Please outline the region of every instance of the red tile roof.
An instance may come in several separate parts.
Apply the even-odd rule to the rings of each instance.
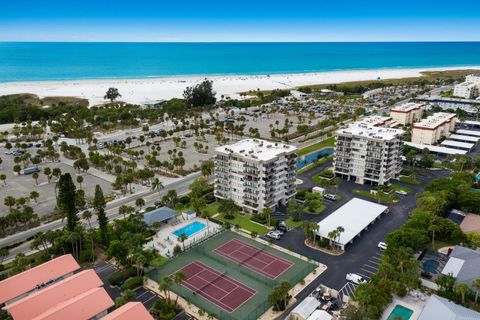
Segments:
[[[102,286],[103,284],[101,280],[95,272],[96,271],[89,269],[91,270],[85,270],[65,279],[46,288],[8,305],[5,308],[12,316],[16,320],[29,320],[34,318],[64,302],[92,289]]]
[[[65,275],[79,269],[80,267],[71,254],[58,257],[40,265],[6,279],[0,282],[0,304],[4,303],[10,300],[28,292],[36,288],[36,286]]]
[[[106,310],[115,304],[104,289],[99,287],[100,288],[94,288],[79,295],[74,298],[61,302],[54,307],[31,320],[84,320],[89,319]]]
[[[103,320],[133,320],[131,319],[138,320],[153,320],[153,318],[141,302],[129,302],[111,313],[100,319]]]

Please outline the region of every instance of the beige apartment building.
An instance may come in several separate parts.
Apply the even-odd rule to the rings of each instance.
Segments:
[[[421,120],[425,109],[425,104],[409,102],[395,107],[391,108],[390,112],[390,116],[392,120],[404,126]]]
[[[334,162],[334,175],[354,181],[359,184],[377,184],[382,185],[394,178],[399,174],[402,168],[401,154],[402,138],[405,132],[399,129],[377,127],[360,123],[354,124],[354,126],[336,131],[336,142]]]
[[[457,120],[456,115],[451,113],[440,112],[432,115],[421,121],[414,124],[412,130],[412,143],[432,145],[437,143],[441,138],[445,137],[449,137],[452,132],[455,131],[455,125]]]
[[[280,205],[284,205],[296,195],[296,187],[295,185],[297,160],[296,147],[286,144],[256,139],[245,139],[233,144],[216,148],[215,165],[215,185],[214,196],[219,199],[231,199],[239,206],[248,212],[260,213],[264,208],[274,208]]]

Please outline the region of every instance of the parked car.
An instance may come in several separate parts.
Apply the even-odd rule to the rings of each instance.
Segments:
[[[281,235],[276,231],[269,231],[266,235],[266,237],[277,240],[281,238]]]
[[[337,197],[336,195],[332,194],[326,194],[325,193],[324,198],[329,200],[336,201]]]
[[[384,242],[379,242],[377,246],[378,248],[382,250],[386,250],[387,248],[387,244]]]
[[[360,284],[367,283],[367,280],[361,276],[357,274],[353,273],[348,273],[346,276],[346,280],[354,283],[355,284]]]
[[[35,173],[40,172],[40,169],[36,167],[31,167],[27,168],[21,171],[22,176],[23,175],[26,175]]]
[[[16,156],[21,156],[26,153],[24,152],[26,151],[21,150],[17,150],[13,152],[13,155]]]
[[[279,224],[276,228],[278,230],[284,233],[288,231],[288,227],[284,225]]]
[[[154,203],[154,205],[158,207],[159,206],[163,203],[159,200],[156,200]]]
[[[405,191],[403,190],[396,190],[395,193],[401,195],[405,196],[409,194]]]
[[[5,155],[13,155],[13,151],[9,150],[7,151],[5,151]]]

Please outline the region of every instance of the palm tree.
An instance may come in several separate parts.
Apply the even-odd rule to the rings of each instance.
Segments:
[[[178,238],[179,241],[182,242],[183,247],[183,251],[185,251],[185,242],[187,239],[187,237],[185,233],[182,233]]]
[[[31,199],[35,201],[36,204],[37,202],[38,197],[39,199],[39,193],[36,191],[31,191],[29,197]]]
[[[79,188],[82,189],[82,183],[84,182],[84,178],[82,176],[78,176],[76,178],[76,182],[79,184]]]
[[[264,208],[262,211],[262,213],[266,220],[268,228],[269,226],[270,228],[271,218],[271,209],[269,208]]]
[[[142,198],[138,198],[137,200],[136,198],[135,205],[141,209],[145,204],[145,200]]]
[[[173,280],[173,281],[176,285],[180,285],[186,280],[187,276],[183,271],[178,271],[180,272],[175,273]],[[179,295],[177,294],[176,300],[175,301],[175,305],[177,305]]]
[[[38,181],[39,175],[37,172],[33,172],[35,173],[32,173],[32,178],[35,180],[35,184],[38,185]]]
[[[327,235],[328,238],[330,243],[330,247],[334,246],[333,245],[334,238],[335,240],[337,236],[337,231],[335,230],[331,230],[333,231],[330,231]]]
[[[428,229],[429,233],[430,231],[432,235],[432,248],[434,251],[435,245],[435,234],[440,231],[440,227],[435,223],[435,219],[429,226]]]
[[[341,233],[342,233],[346,230],[341,226],[338,226],[336,230],[336,242],[338,243],[340,239]]]
[[[164,185],[163,184],[160,180],[160,179],[156,177],[152,182],[152,191],[154,191],[156,190],[160,192],[160,190],[164,189]]]
[[[166,276],[162,278],[159,284],[159,288],[163,291],[168,304],[170,304],[170,296],[169,292],[172,281],[171,277],[167,276]]]
[[[4,186],[6,186],[6,175],[4,174],[0,174],[0,181],[3,181]]]
[[[15,198],[11,196],[6,196],[4,200],[4,204],[9,207],[9,208],[11,212],[12,207],[16,204],[16,200]]]
[[[455,289],[456,293],[461,295],[462,304],[465,304],[465,296],[467,292],[468,294],[469,289],[468,285],[464,283],[459,283],[456,287]]]
[[[480,290],[480,279],[474,279],[472,283],[472,287],[475,288],[475,304],[477,303],[478,297]]]
[[[89,229],[91,229],[91,221],[92,215],[91,211],[87,210],[83,212],[82,217],[83,219],[87,221],[89,225]]]

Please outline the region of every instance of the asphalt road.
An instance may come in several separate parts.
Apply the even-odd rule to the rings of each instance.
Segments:
[[[345,277],[347,273],[358,273],[368,279],[376,270],[383,252],[377,248],[378,242],[384,241],[388,234],[399,229],[408,219],[408,215],[416,206],[415,197],[417,193],[422,192],[426,184],[437,177],[449,175],[447,171],[435,171],[427,170],[424,176],[419,176],[423,183],[417,186],[405,184],[399,181],[393,181],[393,183],[409,187],[412,191],[406,196],[401,196],[399,203],[390,205],[390,212],[385,214],[358,237],[354,239],[354,243],[348,245],[344,254],[337,256],[332,256],[305,246],[303,232],[300,228],[290,231],[279,240],[277,244],[300,254],[311,257],[328,266],[327,270],[310,284],[302,291],[295,296],[299,303],[321,284],[339,291],[344,294],[351,295],[355,289],[354,285],[346,281]],[[338,192],[343,198],[338,202],[325,201],[327,208],[320,216],[311,216],[311,221],[321,221],[353,197],[363,198],[352,194],[352,189],[370,189],[370,186],[362,186],[343,180]],[[311,181],[307,179],[330,165],[326,164],[303,174],[305,187],[310,187]],[[284,319],[296,305],[286,311],[281,318]],[[371,201],[372,199],[364,198]]]
[[[159,191],[148,190],[137,194],[133,194],[127,197],[108,203],[106,209],[106,214],[110,221],[124,217],[118,213],[119,206],[128,205],[135,207],[135,200],[141,197],[145,200],[146,204],[145,206],[151,206],[155,201],[160,199],[164,194],[170,190],[176,190],[179,196],[180,195],[188,193],[190,184],[202,174],[198,172],[189,175],[180,180],[171,183],[165,186],[165,188]],[[0,248],[24,241],[38,233],[61,228],[66,224],[66,220],[57,220],[52,222],[9,236],[0,240]],[[10,255],[4,259],[4,263],[9,261],[14,258],[17,254],[22,252],[27,255],[36,251],[31,249],[28,241],[10,250]],[[97,227],[98,225],[95,215],[94,215],[91,221],[92,227]]]

